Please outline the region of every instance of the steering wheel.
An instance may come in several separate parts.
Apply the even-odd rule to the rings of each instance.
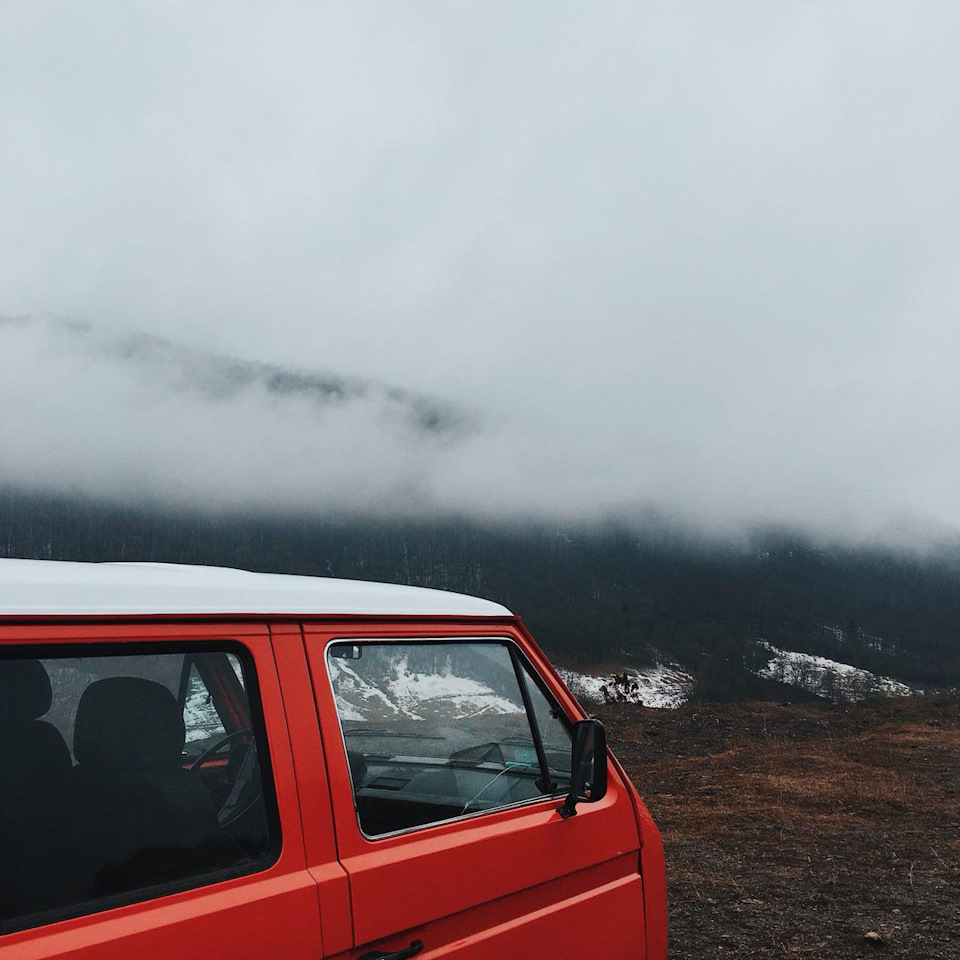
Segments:
[[[192,773],[201,769],[204,763],[227,746],[246,738],[250,740],[247,751],[240,764],[239,770],[226,798],[217,813],[217,819],[221,826],[227,826],[242,816],[257,800],[257,796],[250,798],[250,786],[259,771],[256,744],[252,728],[243,728],[228,734],[202,752],[200,756],[187,769]]]
[[[234,731],[222,738],[202,752],[198,758],[189,766],[188,770],[192,772],[201,768],[203,764],[214,756],[223,748],[229,744],[236,742],[245,737],[252,737],[253,731],[249,727]]]

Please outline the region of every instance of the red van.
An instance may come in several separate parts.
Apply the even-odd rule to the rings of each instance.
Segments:
[[[602,725],[586,716],[518,619],[496,603],[450,593],[386,585],[157,564],[93,564],[0,560],[0,954],[4,960],[320,960],[437,960],[585,960],[663,960],[666,955],[666,892],[661,839],[642,801],[605,745]]]

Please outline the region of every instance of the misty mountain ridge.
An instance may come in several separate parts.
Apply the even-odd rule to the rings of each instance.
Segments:
[[[207,401],[225,405],[246,395],[259,395],[271,402],[302,401],[311,405],[319,415],[330,415],[353,404],[369,404],[385,419],[401,425],[419,435],[450,442],[470,436],[480,428],[477,414],[451,402],[357,376],[345,376],[329,371],[312,371],[230,357],[189,347],[150,333],[117,331],[84,321],[16,316],[0,316],[0,348],[6,334],[32,329],[50,340],[55,349],[76,357],[113,364],[132,370],[137,377],[163,391],[194,394]]]
[[[536,475],[515,467],[523,445],[503,449],[478,414],[461,406],[370,380],[223,357],[148,334],[118,333],[85,323],[0,317],[0,356],[7,361],[0,396],[9,413],[0,430],[0,555],[47,559],[168,561],[413,584],[491,597],[519,612],[556,662],[586,678],[584,689],[616,691],[618,674],[633,676],[627,699],[649,695],[659,706],[689,697],[728,699],[808,695],[852,699],[861,694],[960,683],[960,552],[954,540],[923,551],[825,541],[784,528],[753,527],[734,536],[706,535],[692,522],[670,522],[653,508],[607,510],[608,519],[559,519]],[[528,499],[503,502],[489,495],[488,478]],[[559,463],[552,471],[567,490],[578,491],[579,476],[567,476]],[[519,510],[540,498],[549,506],[545,513]]]
[[[615,516],[631,523],[642,512],[676,518],[694,529],[729,538],[772,526],[796,526],[821,538],[875,540],[924,548],[957,532],[933,511],[878,491],[872,480],[886,472],[875,472],[857,486],[793,469],[772,438],[789,436],[781,430],[698,442],[697,434],[712,417],[685,405],[698,391],[649,407],[625,401],[612,378],[554,377],[547,385],[525,377],[500,377],[498,364],[466,364],[439,375],[437,394],[393,386],[388,375],[377,378],[227,357],[147,333],[132,333],[84,322],[23,316],[0,319],[0,485],[168,508],[329,516],[333,514],[454,519],[463,515],[488,523],[596,523]],[[417,365],[400,355],[384,369],[409,378]],[[558,384],[580,384],[575,399],[554,394]],[[430,341],[415,346],[418,360],[433,364]],[[845,471],[843,450],[823,461]],[[686,410],[683,423],[674,422],[676,410]],[[750,446],[748,457],[736,453],[740,444]]]
[[[600,525],[491,524],[468,520],[303,515],[295,517],[163,509],[7,488],[0,490],[0,556],[90,561],[141,560],[220,565],[263,571],[384,581],[452,590],[496,599],[520,615],[555,662],[584,676],[609,679],[621,672],[656,674],[668,687],[663,695],[711,699],[802,699],[804,695],[841,699],[960,683],[960,551],[921,555],[888,549],[819,544],[794,532],[760,531],[738,542],[718,543],[649,519]]]

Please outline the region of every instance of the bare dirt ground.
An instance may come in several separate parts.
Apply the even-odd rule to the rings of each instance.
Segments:
[[[612,746],[641,791],[665,838],[670,900],[671,960],[722,958],[855,958],[882,954],[914,960],[960,960],[960,696],[945,694],[878,701],[854,706],[751,704],[686,706],[674,712],[622,705],[601,708]]]

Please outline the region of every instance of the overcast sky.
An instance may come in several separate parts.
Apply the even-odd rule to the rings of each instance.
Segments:
[[[848,2],[413,3],[5,2],[0,5],[0,314],[82,319],[108,329],[148,331],[197,349],[285,365],[368,377],[449,399],[480,414],[481,435],[442,450],[413,447],[369,415],[304,434],[305,421],[271,407],[242,412],[131,383],[39,336],[0,339],[0,477],[215,502],[227,471],[230,501],[309,503],[318,484],[337,493],[331,505],[397,509],[407,493],[422,509],[584,516],[651,505],[708,526],[791,521],[819,531],[864,535],[960,528],[960,102],[960,4]],[[287,472],[252,462],[260,447],[293,463]],[[130,459],[149,465],[132,477]]]

